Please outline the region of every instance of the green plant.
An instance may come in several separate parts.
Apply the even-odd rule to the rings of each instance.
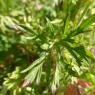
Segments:
[[[20,87],[22,92],[18,94],[22,94],[28,95],[23,90],[23,89],[28,90],[25,88],[29,87],[30,90],[29,95],[33,94],[34,95],[47,95],[54,94],[58,88],[63,88],[63,92],[65,88],[65,87],[70,81],[74,81],[74,78],[82,78],[87,79],[87,77],[82,76],[86,73],[85,72],[89,73],[89,67],[90,61],[94,62],[95,60],[94,56],[93,55],[88,48],[89,48],[89,45],[85,43],[87,43],[86,38],[85,38],[87,33],[93,31],[94,27],[93,23],[95,23],[94,18],[95,20],[95,15],[90,12],[94,6],[93,4],[92,6],[92,0],[60,0],[56,0],[52,1],[50,0],[46,2],[43,0],[34,1],[28,0],[20,0],[10,1],[6,4],[7,0],[3,1],[0,1],[1,7],[2,8],[0,11],[3,14],[0,14],[0,40],[0,51],[3,55],[3,57],[0,57],[0,63],[5,65],[4,66],[9,71],[6,74],[14,71],[14,68],[18,66],[21,68],[19,72],[19,84],[18,83],[18,79],[17,79],[13,82],[11,83],[15,84],[16,83],[15,87],[13,87],[14,85],[9,89],[8,89],[12,85],[6,86],[5,81],[4,82],[3,86],[7,88],[10,92],[12,91],[12,95],[14,90],[18,87],[20,83],[21,83]],[[11,80],[9,76],[8,80],[10,84]],[[15,2],[18,2],[17,5],[16,4]],[[17,95],[17,93],[14,94],[15,95]],[[87,68],[86,70],[84,69]]]

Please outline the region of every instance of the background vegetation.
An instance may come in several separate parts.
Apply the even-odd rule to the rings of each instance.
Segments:
[[[95,1],[93,0],[0,0],[0,95],[56,95],[63,95],[65,90],[66,89],[68,84],[74,82],[78,79],[83,79],[91,83],[92,84],[91,88],[87,90],[87,93],[91,93],[95,88],[95,70],[94,72],[95,66],[95,30]]]

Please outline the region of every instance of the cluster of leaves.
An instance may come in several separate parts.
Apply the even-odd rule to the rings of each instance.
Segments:
[[[94,77],[95,71],[91,70],[95,67],[93,64],[95,60],[95,58],[91,52],[90,53],[90,49],[94,47],[94,42],[93,40],[95,36],[94,31],[95,15],[93,11],[95,7],[95,3],[91,0],[47,0],[49,1],[43,0],[0,0],[0,72],[2,76],[0,76],[0,80],[2,84],[0,84],[0,89],[2,90],[0,93],[2,95],[51,95],[55,94],[59,95],[61,94],[57,94],[57,90],[63,89],[61,90],[63,91],[58,91],[63,93],[67,83],[75,80],[78,78],[83,78],[95,84],[94,80],[95,76]],[[88,40],[92,37],[93,36],[92,40]],[[93,51],[95,51],[94,48]]]

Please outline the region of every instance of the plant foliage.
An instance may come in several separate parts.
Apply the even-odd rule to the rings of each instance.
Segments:
[[[64,90],[69,82],[72,82],[79,78],[81,78],[90,81],[94,86],[95,84],[94,80],[95,76],[95,71],[93,71],[93,70],[95,66],[94,64],[95,60],[94,52],[90,52],[92,48],[94,51],[95,44],[94,40],[95,36],[94,29],[95,31],[95,1],[91,0],[47,0],[49,1],[41,0],[0,0],[0,75],[0,88],[1,90],[0,95],[56,95],[60,95],[59,93],[64,93]]]

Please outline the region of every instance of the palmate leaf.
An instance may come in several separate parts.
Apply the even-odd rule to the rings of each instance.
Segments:
[[[85,56],[86,58],[86,53],[84,47],[85,46],[79,46],[74,48],[73,48],[76,53],[78,54],[81,59],[84,59],[82,58],[86,59]]]
[[[95,61],[95,57],[94,56],[90,51],[91,50],[86,49],[86,47],[82,46],[77,46],[79,47],[75,47],[74,49],[80,56],[80,58],[87,60],[87,58],[89,58],[94,61]]]
[[[89,32],[88,31],[89,26],[91,26],[95,21],[95,14],[92,15],[88,17],[88,18],[83,21],[82,22],[80,25],[81,26],[78,26],[75,30],[71,31],[67,37],[68,38],[73,37],[80,34],[81,33]]]
[[[82,45],[74,47],[73,48],[73,44],[70,44],[66,42],[64,45],[66,48],[76,60],[79,65],[80,66],[83,59],[87,61],[87,58],[89,58],[95,61],[95,58],[92,53],[88,50]]]
[[[65,43],[64,42],[64,46],[68,51],[76,60],[76,61],[80,67],[81,64],[81,60],[77,54],[74,50],[72,46],[69,45],[71,44]]]
[[[40,68],[41,69],[43,62],[31,70],[30,71],[27,75],[26,74],[25,80],[29,81],[31,84],[35,79],[36,77],[39,78],[40,78],[39,73]],[[37,81],[39,80],[41,79],[37,79]],[[40,73],[41,73],[41,72],[40,71]],[[37,75],[38,75],[39,76],[37,76]]]
[[[21,0],[22,4],[21,5],[19,1],[20,0],[7,0],[9,8],[8,7],[9,10],[7,14],[7,6],[6,8],[7,3],[2,4],[1,9],[1,16],[4,18],[0,20],[4,22],[2,25],[0,25],[2,29],[1,32],[5,30],[6,34],[4,37],[6,38],[7,35],[10,35],[7,37],[11,37],[10,33],[13,33],[12,37],[13,36],[15,40],[19,37],[21,41],[17,41],[16,40],[16,45],[20,45],[25,48],[25,52],[23,55],[22,52],[17,57],[15,54],[19,53],[15,49],[12,53],[14,56],[12,63],[23,63],[17,59],[21,59],[25,64],[23,68],[20,64],[22,72],[20,74],[23,76],[20,81],[24,80],[23,86],[21,86],[26,88],[27,84],[32,83],[33,83],[32,87],[29,88],[33,89],[28,94],[27,91],[22,90],[21,93],[25,94],[40,95],[50,95],[50,85],[52,85],[53,91],[57,89],[55,88],[66,86],[66,85],[68,81],[72,76],[76,76],[77,78],[77,74],[80,75],[80,67],[78,67],[82,64],[85,65],[84,61],[90,58],[94,60],[95,59],[91,53],[84,46],[80,45],[81,43],[78,44],[76,40],[77,40],[75,36],[88,31],[89,28],[94,21],[95,17],[93,16],[87,17],[89,18],[84,19],[85,14],[89,15],[90,14],[86,12],[89,8],[90,3],[86,3],[92,0],[54,0],[56,5],[52,4],[52,0],[35,0],[38,1],[32,0]],[[15,87],[11,88],[11,92],[15,92],[12,89],[19,86],[19,84],[15,80],[16,83]],[[12,13],[16,11],[21,12],[21,14],[15,15],[16,14]],[[23,34],[19,35],[13,35],[18,32],[23,32]],[[26,67],[28,61],[29,64],[32,60],[36,60],[30,64],[30,65]],[[36,6],[41,7],[40,10],[36,10]],[[32,46],[35,52],[31,55],[32,53]],[[36,58],[35,58],[34,53],[38,54]],[[40,82],[41,80],[41,85],[36,85]],[[0,3],[5,1],[6,0],[1,0]],[[55,12],[55,15],[51,15],[54,14],[50,12]],[[2,27],[4,23],[5,29],[4,28],[4,27]],[[86,41],[83,38],[82,41]],[[68,64],[68,63],[72,62],[72,64]],[[75,60],[69,60],[71,59],[71,58]],[[9,63],[10,67],[11,69],[11,63],[10,65]],[[45,18],[49,18],[50,19],[45,19]],[[10,45],[11,41],[9,40]],[[19,3],[15,3],[15,2],[19,2]],[[13,20],[17,20],[17,22],[15,21]],[[15,43],[11,44],[14,45],[15,44]],[[66,51],[63,49],[67,49]],[[6,59],[4,56],[4,60]],[[81,70],[81,72],[85,72],[83,71]],[[22,78],[25,76],[23,80]],[[7,53],[3,54],[6,55]],[[24,68],[26,69],[22,70]],[[11,86],[10,83],[9,86]],[[13,2],[14,4],[11,3]],[[2,10],[4,9],[5,11]],[[36,52],[35,50],[36,47]],[[61,58],[58,57],[60,56]],[[73,64],[76,63],[78,64]],[[5,71],[7,70],[6,68]],[[44,87],[45,89],[42,88]],[[3,93],[5,92],[4,90]]]
[[[44,54],[38,59],[33,62],[32,65],[31,65],[27,68],[20,73],[24,73],[35,67],[41,63],[42,63],[44,59],[45,59],[48,54],[49,53],[46,53]]]
[[[41,63],[37,65],[36,63],[34,68],[32,64],[33,69],[32,67],[31,69],[25,77],[24,80],[24,84],[23,82],[22,87],[25,87],[29,85],[35,81],[36,80],[37,85],[40,81],[41,76],[42,72],[42,68],[44,61],[41,62]],[[27,68],[26,71],[29,69],[31,68]],[[24,73],[23,71],[22,73]]]

